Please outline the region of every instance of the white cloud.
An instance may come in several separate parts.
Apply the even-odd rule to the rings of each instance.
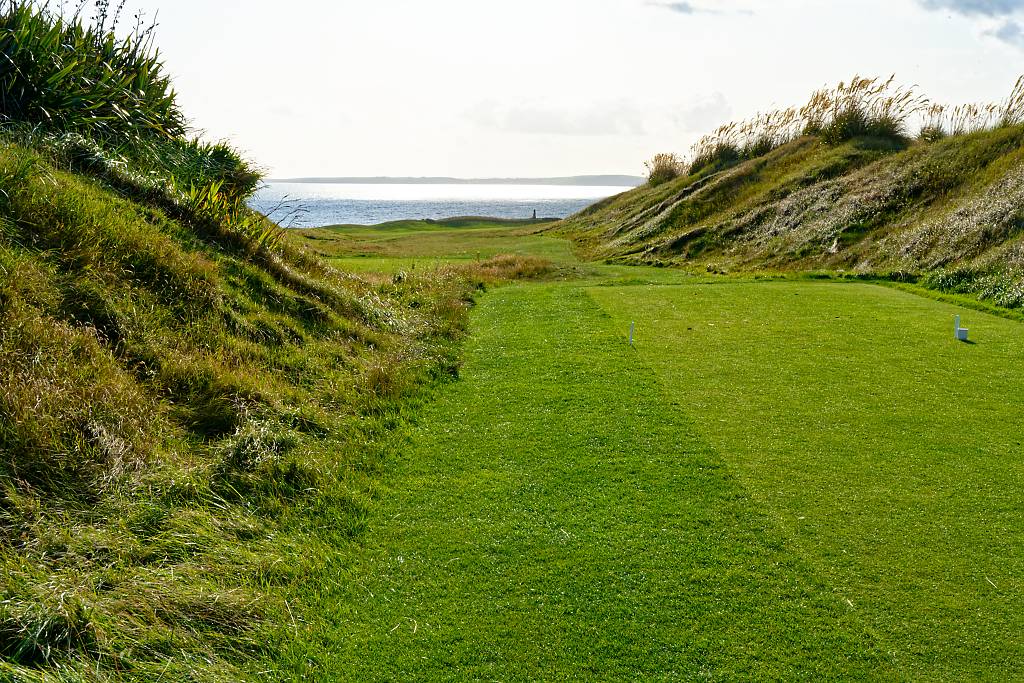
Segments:
[[[1024,13],[1024,0],[918,0],[919,4],[926,9],[934,11],[946,10],[962,16],[992,21],[1001,20],[999,24],[984,31],[983,35],[994,38],[1014,47],[1024,49],[1024,30],[1019,20],[1013,17]]]
[[[466,116],[472,122],[485,128],[507,132],[536,135],[595,136],[642,136],[664,132],[692,133],[702,134],[727,121],[734,110],[721,92],[709,96],[671,101],[617,99],[593,102],[584,107],[567,103],[541,103],[502,104],[494,100],[481,101],[467,111]]]
[[[626,135],[644,135],[647,131],[650,114],[632,102],[621,99],[612,101],[594,102],[582,107],[566,103],[554,104],[537,102],[521,104],[501,104],[492,100],[483,101],[467,112],[470,120],[482,126],[507,132],[541,135],[597,136]]]
[[[716,93],[710,97],[699,100],[681,108],[674,118],[686,132],[703,134],[708,132],[729,120],[733,111],[731,105],[722,93]]]
[[[690,2],[682,1],[674,2],[648,2],[647,5],[656,7],[687,15],[700,14],[718,14],[718,10],[712,10],[697,6]]]
[[[1008,15],[1024,9],[1024,0],[919,0],[920,4],[928,10],[947,10],[967,16],[999,17]]]
[[[1024,29],[1019,21],[1013,20],[1008,20],[997,28],[987,31],[985,35],[993,37],[1003,42],[1024,50]]]

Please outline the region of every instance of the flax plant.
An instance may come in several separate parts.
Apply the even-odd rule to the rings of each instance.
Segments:
[[[34,123],[65,131],[76,131],[97,138],[130,138],[173,137],[186,133],[186,123],[160,56],[153,43],[154,26],[137,23],[135,28],[126,38],[118,38],[114,32],[120,8],[111,17],[108,3],[102,3],[92,21],[86,24],[77,11],[69,18],[51,9],[48,4],[38,5],[27,0],[0,0],[0,120]]]

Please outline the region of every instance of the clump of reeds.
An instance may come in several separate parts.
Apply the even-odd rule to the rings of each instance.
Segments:
[[[953,105],[931,104],[923,113],[922,124],[918,137],[921,141],[930,142],[950,136],[964,135],[990,129],[998,125],[1002,117],[1000,106],[994,103]]]
[[[740,159],[738,123],[728,123],[720,127],[711,133],[701,138],[691,149],[691,156],[689,164],[689,173],[694,174],[715,165],[728,165]]]
[[[800,132],[800,122],[796,108],[763,112],[748,120],[727,124],[720,127],[712,133],[700,139],[691,149],[690,173],[695,173],[713,166],[725,166],[740,160],[761,156],[797,137]]]
[[[856,76],[848,82],[842,82],[834,88],[820,90],[814,93],[808,103],[799,112],[804,121],[804,133],[821,137],[830,144],[837,144],[859,137],[875,137],[904,140],[908,137],[907,121],[930,105],[927,98],[917,93],[914,86],[907,87],[896,85],[894,76],[885,80]]]
[[[669,153],[659,153],[645,163],[649,184],[653,186],[659,185],[672,180],[685,173],[687,168],[686,162],[675,154]]]
[[[884,80],[856,76],[848,82],[842,82],[835,87],[817,90],[803,107],[768,111],[748,120],[726,124],[700,139],[691,149],[689,173],[728,166],[738,161],[760,157],[804,134],[818,136],[831,144],[838,144],[857,137],[868,136],[905,140],[907,136],[907,120],[928,105],[927,99],[917,94],[914,88],[895,85],[894,77]]]
[[[918,135],[919,139],[926,142],[934,142],[947,137],[948,133],[944,125],[944,118],[946,114],[946,106],[932,102],[922,113],[922,125]]]
[[[933,103],[912,86],[898,86],[894,76],[884,79],[855,76],[851,80],[814,92],[804,107],[769,111],[748,120],[724,124],[694,144],[684,172],[690,174],[731,165],[739,161],[759,157],[801,136],[815,136],[830,144],[840,144],[859,137],[884,138],[906,145],[913,136],[911,121],[920,121],[916,138],[927,142],[998,127],[1024,124],[1024,75],[1019,79],[1009,97],[999,104],[967,104],[951,107]]]
[[[1008,97],[1000,103],[963,104],[952,107],[938,104],[933,105],[926,110],[919,138],[927,142],[949,136],[963,135],[1000,127],[1019,125],[1024,123],[1024,76],[1020,76]]]
[[[1024,74],[1017,81],[1010,95],[1002,104],[999,125],[1004,126],[1018,125],[1024,122]]]

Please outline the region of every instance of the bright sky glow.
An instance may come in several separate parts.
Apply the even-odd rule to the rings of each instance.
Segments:
[[[128,10],[159,11],[158,39],[186,112],[211,138],[229,139],[277,177],[362,175],[543,176],[595,173],[643,173],[643,160],[660,151],[685,153],[694,140],[718,124],[772,107],[802,104],[813,89],[858,75],[897,75],[900,82],[917,85],[934,100],[953,103],[1002,99],[1024,69],[1024,34],[1020,23],[1024,0],[694,0],[690,2],[656,2],[645,0],[291,0],[129,0]]]

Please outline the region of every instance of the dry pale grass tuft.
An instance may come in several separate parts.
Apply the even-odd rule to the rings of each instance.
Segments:
[[[512,280],[522,280],[539,278],[550,274],[556,270],[553,263],[546,259],[530,256],[506,254],[495,256],[489,259],[467,267],[470,273],[484,281],[494,283]]]
[[[931,102],[927,97],[917,92],[916,87],[896,84],[895,75],[886,79],[856,76],[835,86],[815,91],[805,105],[760,113],[748,120],[727,123],[701,138],[691,148],[688,162],[682,162],[682,170],[674,175],[654,174],[648,161],[648,170],[654,185],[681,175],[690,175],[726,167],[740,161],[759,157],[804,135],[815,136],[834,146],[858,137],[886,138],[904,143],[915,137],[929,143],[950,135],[962,135],[998,127],[1024,123],[1024,75],[1019,79],[1009,97],[1001,103],[967,104],[951,107]],[[671,158],[675,155],[662,154],[655,157]]]
[[[648,177],[648,183],[653,186],[659,185],[672,180],[686,173],[688,169],[686,162],[681,158],[675,154],[667,153],[659,153],[646,162],[645,165]]]

